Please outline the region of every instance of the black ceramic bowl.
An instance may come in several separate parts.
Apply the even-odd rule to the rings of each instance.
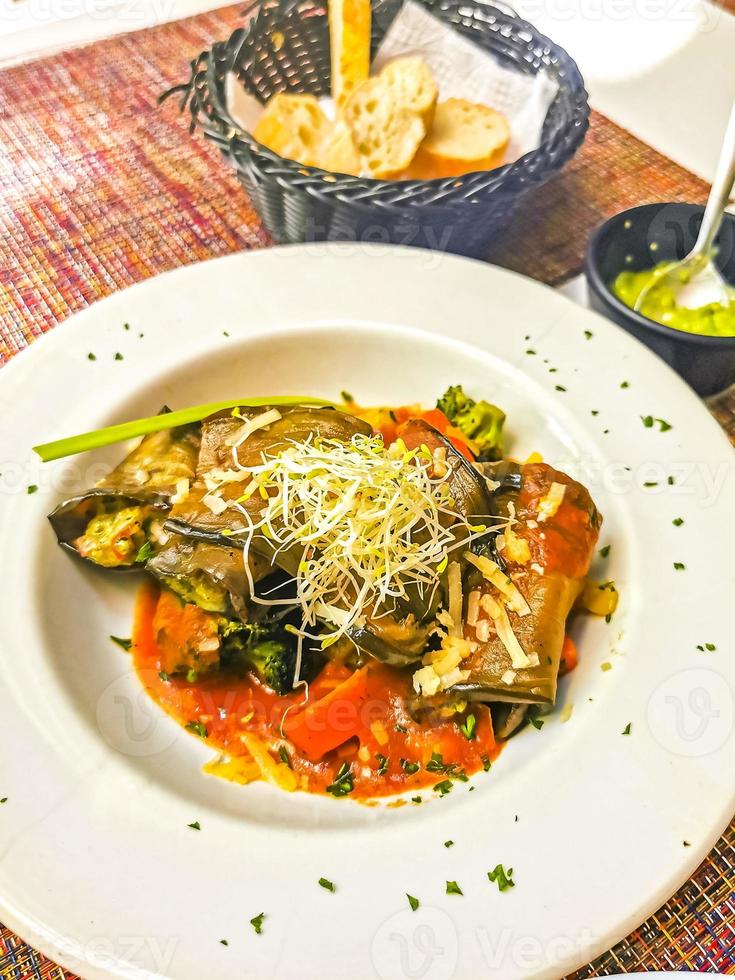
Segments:
[[[662,203],[641,206],[620,213],[601,225],[593,235],[588,246],[585,266],[591,306],[618,323],[662,357],[701,395],[709,395],[723,389],[735,381],[735,337],[716,337],[690,334],[658,323],[630,309],[612,293],[611,284],[622,269],[639,270],[649,268],[662,261],[682,259],[694,245],[704,210],[702,206],[676,203]],[[727,281],[735,284],[735,216],[726,214],[719,237],[717,263]]]

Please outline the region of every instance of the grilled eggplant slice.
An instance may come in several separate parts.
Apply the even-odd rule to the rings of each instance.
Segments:
[[[518,467],[521,478],[520,491],[506,489],[501,496],[504,505],[513,504],[517,521],[513,528],[514,536],[527,544],[525,561],[512,560],[506,547],[503,552],[508,573],[530,607],[530,614],[522,616],[509,612],[511,626],[522,648],[536,665],[513,670],[510,655],[495,633],[485,642],[479,642],[475,627],[465,626],[465,637],[478,644],[476,651],[462,666],[471,672],[466,681],[451,688],[452,692],[473,700],[549,705],[554,703],[567,618],[582,587],[593,555],[602,520],[586,488],[566,475],[545,464],[528,464]],[[468,577],[465,590],[479,589],[481,593],[491,587],[474,570]],[[545,513],[545,504],[554,494],[553,485],[564,486],[563,495],[554,512]],[[492,466],[485,473],[492,479]]]
[[[185,602],[194,604],[207,611],[230,616],[235,615],[247,622],[250,618],[247,601],[250,593],[249,584],[245,571],[242,549],[232,545],[224,546],[205,541],[198,541],[171,534],[168,544],[148,561],[146,567],[160,582],[174,592]],[[268,561],[254,554],[250,560],[250,569],[253,580],[257,582],[266,577],[272,570]]]
[[[198,426],[186,426],[149,435],[110,473],[94,487],[61,503],[48,517],[61,546],[95,565],[117,570],[131,570],[141,567],[146,558],[139,558],[142,546],[147,542],[149,526],[170,509],[178,481],[194,479],[200,439]]]
[[[195,480],[186,499],[172,509],[169,527],[179,533],[228,545],[230,535],[221,533],[247,529],[247,518],[235,507],[221,508],[213,505],[210,488],[213,475],[225,473],[236,476],[232,444],[246,421],[266,412],[268,407],[242,409],[241,415],[233,416],[231,412],[220,412],[202,421],[202,440]],[[352,416],[329,408],[298,407],[278,409],[282,416],[267,427],[254,431],[236,451],[240,466],[253,466],[261,462],[264,454],[273,455],[284,449],[291,443],[304,441],[310,437],[348,441],[357,433],[371,434],[370,425]],[[236,501],[241,497],[251,478],[245,473],[242,480],[232,479],[222,485],[219,496],[225,503]],[[262,504],[260,497],[256,494],[239,505],[254,519],[258,517]],[[272,551],[266,540],[258,537],[252,546],[270,559]]]

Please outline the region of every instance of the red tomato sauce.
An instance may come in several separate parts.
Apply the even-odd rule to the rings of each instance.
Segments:
[[[371,662],[356,672],[329,661],[309,687],[309,701],[305,707],[303,687],[280,697],[251,676],[239,677],[219,671],[190,682],[184,677],[161,674],[161,652],[156,643],[153,623],[160,590],[151,582],[142,587],[137,603],[131,652],[139,676],[148,694],[173,718],[214,749],[230,757],[248,757],[242,733],[255,734],[267,745],[274,762],[284,762],[284,751],[289,765],[298,778],[298,789],[324,794],[346,763],[353,783],[350,798],[361,800],[419,790],[447,792],[447,785],[488,767],[501,751],[494,738],[490,710],[484,705],[469,706],[465,712],[444,720],[436,712],[431,719],[418,721],[407,711],[407,702],[413,695],[410,672]],[[474,730],[466,728],[469,714],[475,717]],[[470,738],[461,731],[460,724],[472,733]]]
[[[549,573],[557,571],[572,578],[583,578],[588,572],[601,521],[586,488],[569,477],[545,464],[526,464],[523,468],[523,483],[516,505],[516,512],[519,522],[515,532],[527,540],[533,561],[538,563]],[[533,527],[528,527],[528,520],[534,521],[538,514],[539,503],[549,491],[552,482],[564,484],[566,489],[562,502],[553,517]]]

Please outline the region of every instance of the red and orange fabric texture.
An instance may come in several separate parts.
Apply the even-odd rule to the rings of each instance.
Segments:
[[[192,139],[173,102],[159,109],[155,102],[161,91],[188,76],[188,60],[241,24],[241,4],[0,71],[0,363],[4,363],[28,344],[98,298],[172,268],[235,251],[268,246],[269,239],[235,177],[216,150],[198,136]],[[595,112],[585,146],[564,172],[523,204],[513,225],[489,259],[556,286],[580,272],[587,237],[598,221],[628,206],[665,199],[703,201],[707,190],[703,182]],[[611,973],[679,969],[735,975],[735,822],[695,874],[661,910],[606,954],[574,975],[579,980]],[[5,980],[61,980],[70,976],[0,925],[0,976]],[[722,397],[712,409],[735,442],[735,394]]]

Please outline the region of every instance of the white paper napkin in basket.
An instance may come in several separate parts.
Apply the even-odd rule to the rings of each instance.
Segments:
[[[372,73],[378,72],[389,60],[402,55],[419,55],[426,61],[438,84],[440,100],[455,97],[488,105],[508,117],[511,134],[506,163],[539,146],[544,120],[558,89],[557,83],[543,72],[533,75],[524,75],[502,67],[493,57],[428,12],[413,0],[407,0],[384,38],[373,62]],[[227,96],[230,115],[243,129],[251,131],[262,109],[259,103],[247,93],[234,75],[230,74],[227,80]],[[331,100],[324,99],[323,104],[326,114],[331,115]]]

